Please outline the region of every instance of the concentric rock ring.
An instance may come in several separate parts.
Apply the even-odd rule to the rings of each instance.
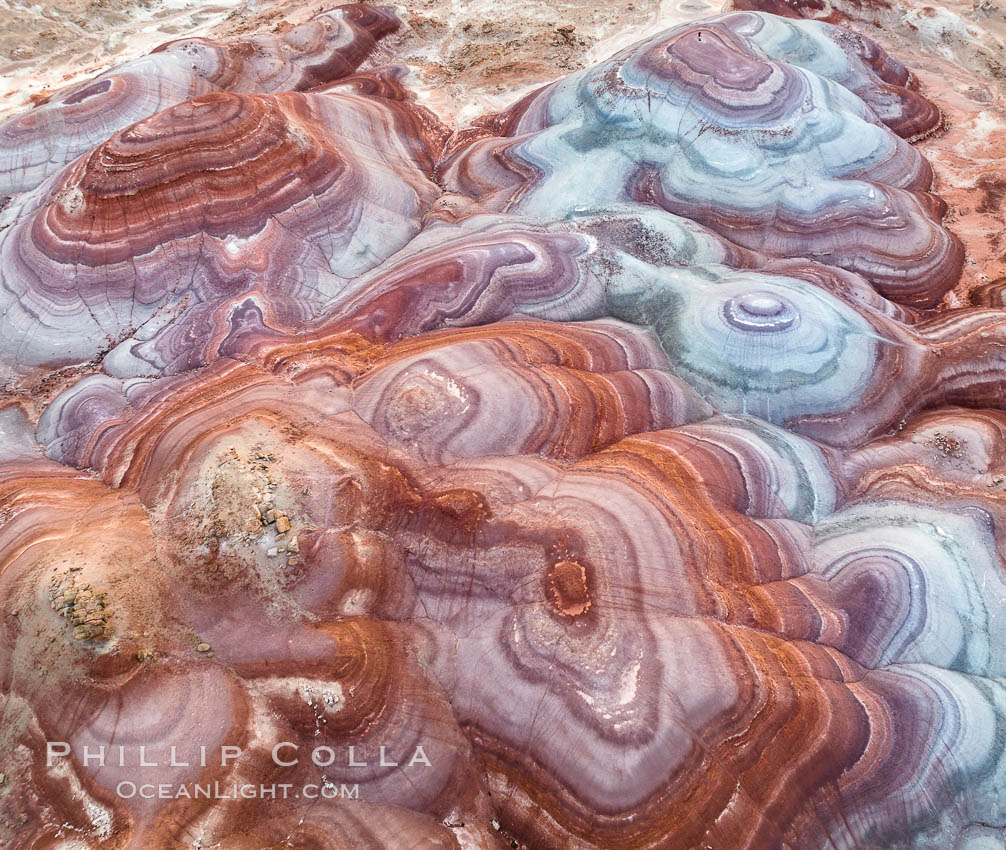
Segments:
[[[792,327],[799,321],[799,314],[792,303],[777,295],[756,292],[734,297],[725,303],[723,310],[724,317],[729,324],[741,330],[764,332],[773,332],[782,331]]]

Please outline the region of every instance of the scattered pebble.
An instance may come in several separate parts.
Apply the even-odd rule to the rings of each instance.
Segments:
[[[58,613],[73,627],[74,639],[102,641],[111,636],[110,618],[112,611],[107,606],[107,594],[102,591],[96,591],[88,582],[77,586],[75,577],[68,576],[63,579],[53,578],[50,587],[50,600],[52,609]],[[69,577],[69,584],[63,583]]]

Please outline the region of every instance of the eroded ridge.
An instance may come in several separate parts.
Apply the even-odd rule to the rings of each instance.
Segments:
[[[265,34],[219,41],[202,38],[188,38],[166,43],[147,55],[123,64],[87,81],[62,89],[39,101],[33,109],[0,124],[0,195],[30,190],[81,154],[105,140],[112,132],[192,97],[216,91],[255,93],[301,91],[351,74],[369,56],[378,40],[398,28],[399,21],[389,7],[355,4],[335,8],[279,35]]]

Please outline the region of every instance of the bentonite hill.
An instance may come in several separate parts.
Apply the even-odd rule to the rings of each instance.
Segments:
[[[80,3],[0,11],[0,488],[0,847],[34,849],[533,850],[995,850],[1006,842],[1006,299],[1003,232],[1004,11],[994,4],[929,6],[896,0],[747,0],[720,10],[704,3],[420,3],[417,7]]]

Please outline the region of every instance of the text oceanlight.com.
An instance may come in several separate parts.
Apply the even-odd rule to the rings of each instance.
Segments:
[[[250,799],[273,800],[300,799],[359,799],[359,784],[338,784],[328,780],[318,784],[295,785],[290,783],[256,784],[223,783],[219,782],[179,784],[165,783],[136,783],[127,780],[117,783],[116,795],[125,799]]]
[[[238,763],[244,751],[241,747],[229,745],[214,747],[198,746],[159,745],[155,747],[110,745],[72,747],[67,741],[47,741],[47,767],[53,767],[60,759],[73,758],[86,770],[125,768],[133,778],[120,780],[115,787],[116,794],[123,799],[248,799],[271,800],[300,799],[314,800],[333,799],[361,799],[357,783],[338,783],[323,775],[318,783],[299,784],[289,783],[258,784],[223,781],[164,782],[164,769],[227,768]],[[292,742],[278,742],[270,751],[273,763],[282,768],[291,768],[301,764],[340,770],[362,768],[393,769],[433,767],[421,744],[406,754],[393,757],[383,745],[374,752],[364,752],[362,747],[351,745],[341,748],[317,746],[308,749]],[[142,772],[158,769],[157,781],[150,781]]]

